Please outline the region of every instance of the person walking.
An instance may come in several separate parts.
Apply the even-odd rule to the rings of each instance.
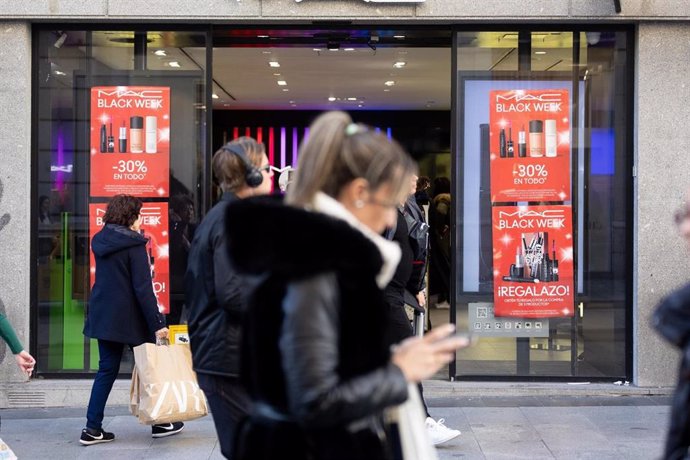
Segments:
[[[243,273],[260,276],[261,282],[252,292],[247,310],[242,351],[242,374],[255,405],[251,415],[239,427],[236,440],[237,459],[387,459],[400,456],[401,444],[383,411],[408,399],[408,383],[428,378],[453,358],[453,351],[466,343],[462,338],[446,338],[453,327],[437,328],[424,338],[409,338],[392,349],[386,333],[388,319],[382,289],[391,279],[401,256],[398,246],[379,235],[394,222],[398,203],[407,195],[409,180],[416,167],[397,143],[363,125],[355,124],[344,112],[329,112],[318,117],[310,128],[310,138],[302,145],[294,181],[287,190],[286,205],[274,200],[241,200],[228,207],[227,222],[229,249],[234,266]]]
[[[185,281],[189,333],[194,366],[200,387],[204,391],[210,406],[222,453],[227,458],[231,458],[233,437],[237,422],[250,412],[250,399],[238,378],[239,374],[239,351],[242,318],[245,307],[249,281],[233,269],[228,260],[227,245],[224,223],[226,209],[232,202],[252,196],[270,194],[273,176],[263,145],[248,137],[241,137],[221,147],[214,155],[212,162],[213,172],[223,192],[221,199],[207,214],[197,229],[190,250]],[[233,221],[231,225],[244,225],[243,221]]]
[[[108,204],[103,218],[104,226],[92,239],[91,245],[95,260],[95,281],[89,302],[86,320],[83,332],[85,336],[98,340],[99,366],[92,388],[87,411],[87,423],[81,434],[80,443],[86,446],[113,441],[115,437],[113,433],[104,431],[102,427],[106,402],[119,372],[124,346],[132,347],[145,343],[168,338],[169,332],[165,324],[165,318],[159,311],[155,294],[153,290],[151,268],[146,246],[148,239],[140,234],[142,200],[128,195],[115,195]],[[180,422],[152,426],[152,434],[154,438],[169,436],[180,432],[185,425]]]

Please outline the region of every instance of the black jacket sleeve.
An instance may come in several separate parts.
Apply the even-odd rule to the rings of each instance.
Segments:
[[[148,256],[145,247],[143,245],[132,247],[129,252],[130,258],[130,268],[132,276],[132,286],[143,315],[150,331],[153,335],[158,330],[166,326],[164,316],[159,312],[156,297],[153,289],[150,266]]]
[[[212,236],[214,285],[215,291],[219,307],[232,312],[241,313],[244,305],[244,286],[241,278],[234,269],[229,261],[226,239],[222,229],[222,220],[217,232]]]
[[[320,275],[315,277],[290,285],[284,303],[284,319],[280,342],[290,410],[304,426],[311,428],[324,428],[357,420],[374,414],[387,407],[401,403],[407,399],[407,383],[400,369],[391,363],[343,382],[338,376],[339,355],[339,310],[336,278],[332,275]]]

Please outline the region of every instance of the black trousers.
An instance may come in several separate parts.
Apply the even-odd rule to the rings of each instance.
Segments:
[[[688,449],[690,446],[690,360],[688,356],[689,351],[684,351],[679,373],[679,378],[677,386],[673,396],[669,429],[666,441],[664,457],[665,460],[680,460],[688,458]]]

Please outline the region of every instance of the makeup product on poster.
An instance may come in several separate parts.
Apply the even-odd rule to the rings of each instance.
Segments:
[[[548,119],[544,121],[544,132],[545,152],[545,156],[553,158],[557,156],[557,129],[556,120],[552,119]]]
[[[145,147],[145,151],[150,154],[157,153],[157,116],[146,116]]]
[[[500,158],[506,158],[506,146],[505,129],[501,127],[499,137],[499,146]]]
[[[107,153],[107,129],[105,124],[102,124],[100,130],[100,153]]]
[[[524,259],[521,248],[518,246],[516,249],[516,253],[515,264],[511,265],[510,270],[510,278],[524,278],[525,276],[524,263]]]
[[[512,126],[510,126],[509,129],[509,137],[507,143],[507,157],[509,158],[513,158],[514,156],[514,146],[512,138]]]
[[[540,120],[531,120],[529,123],[529,153],[530,157],[542,157],[544,153],[543,122]]]
[[[558,260],[556,256],[556,245],[555,240],[553,240],[552,245],[552,253],[553,257],[552,258],[551,281],[559,281],[559,275]]]
[[[143,153],[144,146],[143,145],[143,117],[137,116],[131,116],[130,119],[130,145],[131,153]]]
[[[127,130],[126,125],[124,120],[123,119],[120,129],[119,127],[118,147],[119,153],[126,153],[127,151]]]
[[[527,150],[526,143],[526,137],[525,128],[523,124],[518,134],[518,157],[522,158],[526,157]]]
[[[115,149],[115,144],[113,134],[112,125],[112,121],[111,121],[109,126],[110,130],[109,131],[109,135],[107,138],[107,149],[108,153],[114,153]]]

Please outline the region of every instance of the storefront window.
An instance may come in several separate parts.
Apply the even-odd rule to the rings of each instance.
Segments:
[[[100,229],[102,213],[109,198],[118,193],[132,194],[143,199],[144,229],[152,239],[150,254],[154,263],[154,283],[160,309],[168,314],[169,325],[179,322],[183,303],[182,282],[190,234],[204,200],[206,133],[206,32],[36,30],[35,64],[39,74],[35,78],[36,109],[34,116],[34,150],[37,179],[34,183],[35,223],[35,303],[38,371],[43,375],[92,372],[98,367],[97,345],[82,334],[94,272],[93,260],[90,256],[90,238]],[[132,367],[128,360],[120,370],[127,373]]]
[[[629,36],[622,30],[582,32],[562,31],[468,32],[458,33],[457,126],[457,188],[456,240],[462,247],[455,257],[457,296],[456,319],[461,328],[481,337],[477,347],[459,352],[455,375],[460,377],[485,376],[619,378],[629,375],[628,342],[631,298],[630,203],[632,153],[630,146],[630,87]]]

